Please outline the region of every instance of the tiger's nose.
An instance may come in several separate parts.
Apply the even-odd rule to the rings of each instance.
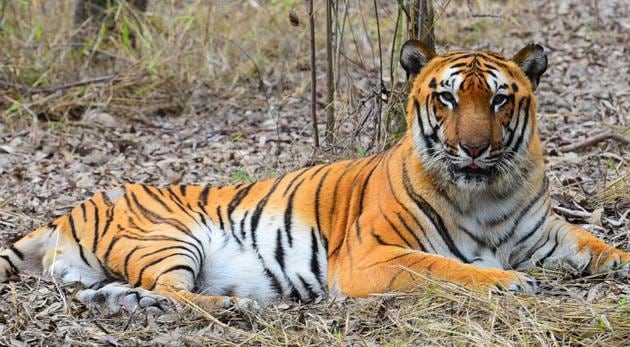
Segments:
[[[482,142],[484,143],[476,144],[470,144],[460,143],[460,144],[462,148],[470,157],[475,158],[476,158],[481,154],[489,147],[490,143],[488,142]]]

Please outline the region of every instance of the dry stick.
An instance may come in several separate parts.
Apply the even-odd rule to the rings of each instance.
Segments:
[[[313,4],[314,0],[309,0],[310,34],[310,46],[311,54],[310,58],[311,70],[311,111],[313,130],[313,136],[314,142],[316,147],[319,147],[319,139],[317,123],[316,106],[316,75],[315,52],[315,28],[313,8]]]
[[[333,68],[333,51],[332,44],[333,46],[332,21],[332,16],[331,11],[332,1],[328,0],[326,2],[326,48],[327,70],[327,87],[326,110],[327,115],[326,120],[326,133],[325,135],[326,143],[330,145],[333,141],[333,135],[335,119],[335,107],[334,103],[335,99],[335,76]]]
[[[115,75],[104,75],[106,76],[101,76],[84,80],[73,82],[55,86],[51,86],[46,88],[31,88],[27,86],[18,84],[3,80],[0,80],[0,86],[8,87],[13,88],[18,90],[22,93],[29,95],[43,93],[50,93],[71,88],[107,82],[113,80]]]
[[[615,140],[625,145],[630,144],[630,138],[623,135],[610,132],[604,132],[604,133],[593,136],[586,139],[577,143],[563,146],[557,149],[561,152],[568,152],[577,150],[586,147],[593,145],[606,140],[611,139]]]

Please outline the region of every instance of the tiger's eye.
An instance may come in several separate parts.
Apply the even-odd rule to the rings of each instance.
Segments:
[[[493,99],[492,104],[493,109],[497,110],[502,106],[508,101],[508,97],[506,95],[500,94],[496,94]]]
[[[448,92],[442,92],[438,94],[438,95],[440,102],[447,106],[452,106],[453,108],[456,106],[456,102],[455,98],[452,93]]]

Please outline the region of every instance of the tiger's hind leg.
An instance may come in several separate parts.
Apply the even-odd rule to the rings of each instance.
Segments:
[[[18,274],[23,272],[38,273],[42,273],[42,260],[48,251],[50,247],[54,247],[54,241],[56,234],[54,225],[47,225],[27,234],[14,243],[9,244],[7,248],[0,250],[0,283],[18,279]]]
[[[65,282],[80,282],[83,286],[90,287],[97,286],[111,277],[101,265],[99,261],[93,254],[69,237],[64,231],[64,216],[57,220],[58,224],[50,224],[27,234],[16,242],[0,252],[0,283],[13,279],[17,279],[17,275],[21,273],[42,273],[59,278]]]

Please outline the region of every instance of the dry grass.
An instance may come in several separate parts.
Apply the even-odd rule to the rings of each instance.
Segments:
[[[338,67],[338,137],[335,146],[316,150],[311,146],[308,104],[309,85],[307,20],[303,1],[153,1],[146,15],[124,6],[110,10],[111,23],[83,39],[72,23],[72,1],[0,1],[0,238],[3,242],[42,223],[103,188],[129,181],[159,184],[180,180],[185,183],[228,183],[284,172],[315,160],[328,161],[372,152],[392,141],[398,128],[376,142],[372,140],[378,125],[379,74],[377,28],[371,1],[351,2]],[[470,292],[442,283],[434,283],[413,294],[300,304],[285,301],[256,312],[201,312],[189,307],[158,317],[137,313],[112,313],[100,307],[87,308],[73,299],[77,287],[26,276],[23,282],[0,287],[0,344],[220,345],[630,345],[630,283],[606,278],[575,278],[538,271],[543,293],[535,296],[497,296]],[[630,104],[623,47],[629,40],[622,21],[630,15],[630,5],[621,0],[601,3],[598,8],[575,1],[560,2],[472,1],[473,13],[464,0],[443,1],[437,27],[439,47],[491,49],[509,54],[530,41],[544,42],[550,51],[550,69],[540,88],[540,124],[556,206],[564,209],[568,218],[629,251],[629,147],[607,141],[573,153],[561,153],[556,149],[604,130],[627,133]],[[395,90],[404,80],[399,70],[390,78],[391,43],[397,16],[395,4],[378,1],[385,87],[395,92],[384,104],[385,115],[400,116],[405,93]],[[322,100],[324,85],[324,34],[318,37],[318,84]],[[292,27],[287,18],[294,5],[300,24]],[[94,117],[93,109],[114,118]],[[470,15],[489,14],[500,17],[474,17]]]

